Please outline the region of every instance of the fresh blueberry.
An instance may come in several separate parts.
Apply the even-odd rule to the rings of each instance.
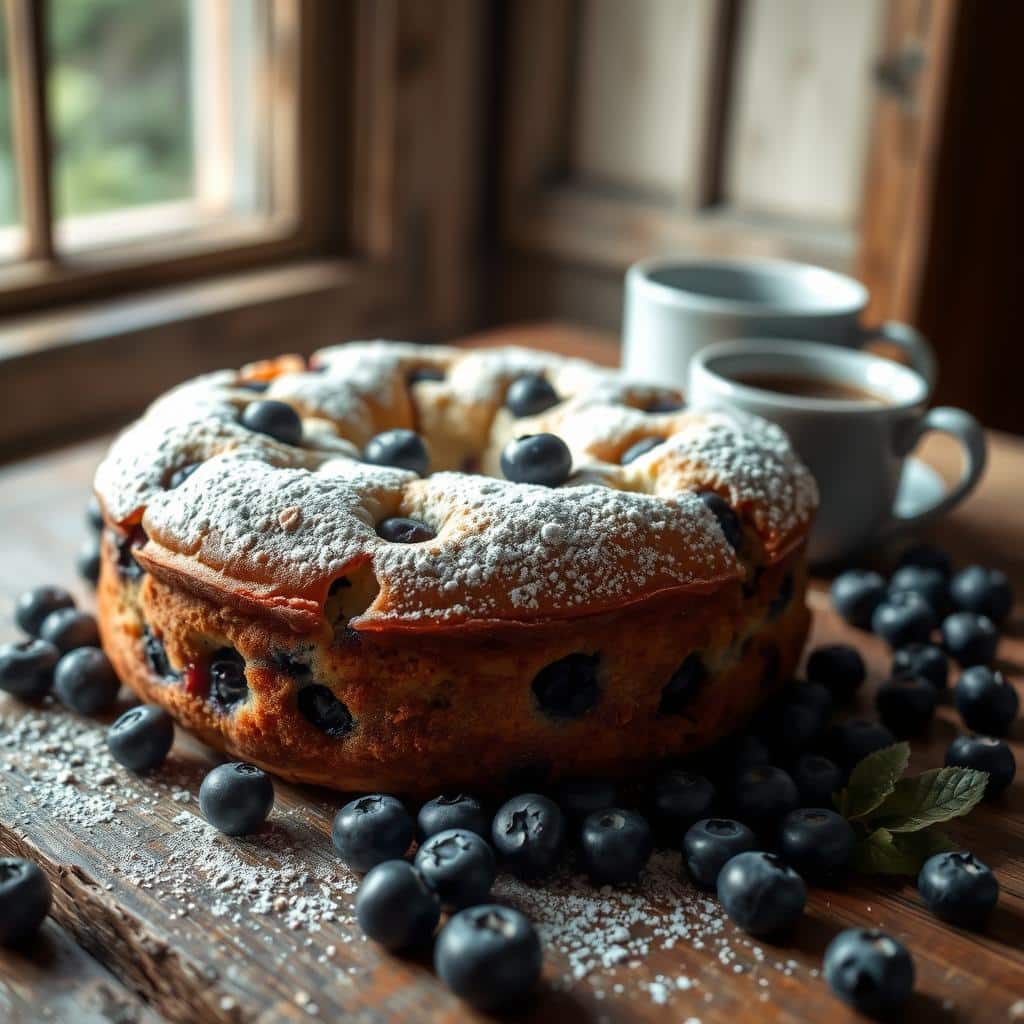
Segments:
[[[21,642],[0,645],[0,689],[22,699],[31,700],[45,696],[52,687],[54,669],[60,658],[60,650],[51,643],[34,637]]]
[[[705,818],[691,825],[682,840],[683,861],[690,875],[698,884],[707,888],[714,888],[722,867],[733,857],[741,853],[755,850],[757,843],[755,835],[747,826],[738,821],[721,818]]]
[[[651,812],[659,835],[676,847],[687,829],[696,821],[707,817],[711,814],[717,801],[717,794],[714,786],[706,777],[680,768],[673,768],[659,774],[655,779],[651,799]]]
[[[780,768],[769,765],[750,769],[738,777],[733,796],[733,801],[737,817],[756,830],[774,829],[782,817],[799,806],[799,793],[791,776]]]
[[[414,369],[409,372],[406,377],[407,384],[410,386],[421,382],[439,382],[444,380],[446,376],[444,369],[436,367],[425,366]]]
[[[52,586],[41,586],[30,591],[24,592],[18,597],[15,606],[15,619],[18,626],[29,636],[39,636],[42,623],[50,614],[59,610],[74,608],[75,603],[71,594],[63,588]]]
[[[582,866],[592,881],[598,884],[625,884],[636,880],[650,858],[654,844],[651,828],[646,818],[633,811],[616,808],[608,808],[593,812],[586,817],[582,825],[580,854]]]
[[[911,592],[918,594],[926,600],[937,618],[940,618],[947,613],[950,604],[948,581],[946,576],[936,569],[913,566],[905,566],[894,573],[889,584],[888,595]]]
[[[700,491],[698,496],[717,521],[729,545],[735,550],[739,549],[742,539],[742,528],[738,515],[727,501],[714,491]]]
[[[199,467],[202,464],[198,462],[193,462],[180,467],[172,472],[167,483],[168,489],[175,489],[185,482]]]
[[[418,833],[421,839],[449,829],[469,830],[487,839],[490,832],[490,821],[476,797],[464,794],[440,795],[422,805],[418,813],[417,820]]]
[[[208,773],[200,786],[199,801],[202,813],[213,826],[226,835],[239,836],[256,832],[266,820],[274,804],[274,788],[270,776],[255,765],[243,762],[221,764]]]
[[[62,653],[83,647],[98,647],[100,643],[98,628],[95,618],[90,614],[71,608],[62,608],[51,613],[43,621],[39,629],[40,638],[54,644]]]
[[[998,570],[985,568],[978,565],[973,565],[956,574],[950,585],[950,592],[954,606],[961,610],[974,612],[986,616],[998,625],[1002,623],[1011,611],[1014,597],[1012,587],[1006,574]]]
[[[796,682],[786,691],[787,699],[790,703],[804,704],[816,709],[821,718],[823,723],[827,723],[834,706],[834,698],[831,690],[823,684],[816,682],[805,681],[803,682]]]
[[[663,688],[659,705],[658,714],[664,716],[686,715],[693,701],[701,690],[708,676],[704,661],[698,652],[691,652],[673,673]]]
[[[180,677],[171,665],[165,647],[159,638],[146,626],[143,630],[143,650],[146,663],[153,674],[163,681],[172,681]]]
[[[365,462],[377,465],[403,469],[413,472],[420,476],[426,476],[429,466],[429,455],[425,444],[421,436],[412,430],[397,428],[376,435],[368,441],[362,452],[362,457]]]
[[[299,446],[302,441],[303,431],[301,419],[293,408],[285,402],[269,399],[250,402],[243,411],[240,418],[242,425],[255,432],[264,434],[284,444]]]
[[[301,688],[297,695],[297,707],[304,718],[327,735],[336,738],[343,738],[355,729],[356,723],[347,706],[327,687],[321,684],[312,683]]]
[[[365,935],[392,952],[426,944],[430,941],[440,919],[441,909],[440,899],[414,867],[404,860],[397,859],[380,862],[365,875],[356,894],[355,905],[356,918]]]
[[[963,671],[954,689],[954,702],[966,726],[973,731],[994,736],[1004,736],[1017,715],[1019,707],[1019,698],[1014,685],[1005,678],[1001,672],[984,666],[974,666]]]
[[[35,862],[20,858],[6,857],[0,859],[0,945],[8,946],[21,942],[33,935],[40,927],[49,912],[53,900],[50,882]]]
[[[925,543],[917,543],[903,550],[898,562],[898,569],[910,566],[937,571],[947,580],[952,576],[952,564],[948,554],[938,547]]]
[[[763,740],[749,732],[729,736],[704,752],[700,757],[700,761],[711,778],[730,784],[741,774],[751,768],[767,765],[771,764],[771,752]]]
[[[833,696],[836,702],[845,702],[851,700],[866,678],[866,668],[862,656],[854,647],[844,644],[831,644],[818,647],[812,651],[807,662],[806,673],[808,681],[824,685]]]
[[[916,642],[923,643],[928,641],[937,624],[937,617],[931,606],[918,592],[908,592],[890,593],[875,610],[871,623],[872,631],[883,639],[894,649]]]
[[[625,450],[620,458],[620,465],[627,465],[661,445],[664,441],[664,438],[657,436],[648,436],[639,440]]]
[[[618,801],[618,788],[615,783],[603,779],[575,778],[561,783],[556,793],[556,801],[570,823],[578,826],[589,814],[616,805]]]
[[[906,947],[890,936],[878,930],[849,929],[840,933],[827,947],[824,958],[824,975],[834,995],[861,1013],[877,1017],[893,1014],[904,1006],[912,993],[915,973],[912,959]]]
[[[965,767],[987,772],[989,776],[985,795],[989,798],[996,797],[1010,785],[1016,773],[1016,760],[1013,752],[1005,741],[993,737],[972,735],[960,735],[952,741],[945,754],[945,765]]]
[[[848,774],[857,763],[870,753],[896,743],[897,739],[887,727],[877,722],[861,719],[852,719],[837,724],[830,729],[826,736],[824,747],[843,771]]]
[[[778,851],[781,857],[807,880],[818,883],[830,882],[845,874],[849,866],[856,840],[854,830],[847,820],[833,810],[823,807],[796,808],[784,817],[779,830]]]
[[[851,625],[861,629],[869,629],[875,611],[885,598],[887,589],[885,581],[880,574],[866,570],[854,569],[843,573],[834,580],[830,589],[831,602],[838,614]]]
[[[526,373],[513,380],[507,390],[505,404],[515,417],[521,417],[537,415],[556,405],[561,400],[553,387],[542,375],[534,373]]]
[[[136,582],[144,576],[144,569],[135,557],[135,552],[147,543],[148,537],[143,527],[139,524],[126,531],[109,531],[116,551],[116,564],[118,572],[122,579],[131,582]]]
[[[989,867],[968,852],[957,851],[940,853],[929,858],[921,868],[917,881],[919,893],[931,912],[941,919],[960,927],[977,929],[983,926],[997,903],[999,891],[998,881]]]
[[[722,867],[717,880],[718,898],[729,917],[741,928],[753,935],[760,936],[774,935],[793,927],[802,914],[806,903],[806,886],[800,875],[776,855],[760,851],[748,851],[735,855]]]
[[[131,771],[142,772],[158,767],[163,763],[173,743],[174,735],[173,721],[166,711],[153,705],[145,705],[130,709],[119,716],[107,731],[107,745],[115,760]]]
[[[843,773],[835,762],[824,756],[805,752],[799,756],[791,768],[791,775],[799,793],[801,806],[810,807],[831,806],[833,794],[842,787],[844,780]]]
[[[809,747],[821,733],[827,723],[828,715],[813,696],[803,700],[797,698],[800,691],[818,684],[801,684],[788,688],[764,705],[755,717],[752,727],[776,756],[787,760]]]
[[[680,410],[684,408],[685,404],[678,394],[666,393],[652,400],[644,406],[644,411],[650,414],[672,413]]]
[[[267,380],[255,380],[250,380],[236,381],[235,387],[248,391],[256,393],[264,393],[269,389],[271,381]]]
[[[80,577],[94,587],[98,584],[101,562],[101,544],[99,536],[91,535],[84,540],[79,547],[76,557],[76,569]]]
[[[578,718],[584,715],[596,704],[600,694],[598,676],[599,656],[581,653],[572,653],[546,666],[534,677],[532,691],[540,709],[550,717],[566,719]]]
[[[967,611],[960,611],[949,616],[942,622],[941,629],[943,644],[948,654],[964,667],[991,663],[995,656],[999,637],[994,623],[987,616]]]
[[[484,902],[488,897],[496,875],[496,863],[494,853],[486,841],[473,831],[457,829],[449,829],[430,836],[418,848],[415,858],[415,865],[426,881],[439,895],[443,904],[448,907],[461,908]]]
[[[343,862],[353,871],[364,872],[385,861],[403,858],[414,837],[414,822],[402,802],[392,795],[374,794],[352,800],[337,812],[332,825],[332,842]]]
[[[424,542],[433,539],[435,535],[434,531],[424,523],[416,519],[405,517],[388,517],[377,524],[377,534],[383,539],[390,542],[407,544]]]
[[[96,647],[84,646],[70,651],[61,657],[54,671],[54,692],[64,705],[81,714],[93,714],[109,707],[116,699],[120,686],[120,682],[109,660],[102,650]]]
[[[876,708],[883,723],[897,738],[919,735],[925,731],[934,716],[937,699],[935,688],[926,680],[915,676],[898,676],[882,684],[876,692],[875,700]]]
[[[87,503],[86,512],[86,521],[88,526],[97,533],[101,532],[104,526],[104,520],[102,507],[96,495],[92,495]]]
[[[542,950],[537,932],[524,914],[505,906],[485,904],[463,910],[453,916],[439,934],[434,951],[434,966],[438,975],[451,991],[477,1009],[489,1012],[524,997],[538,983],[542,964]]]
[[[542,433],[520,437],[508,443],[501,453],[500,462],[503,474],[509,481],[556,487],[562,485],[568,480],[571,471],[572,457],[568,447],[562,439],[550,433]]]
[[[499,808],[493,820],[491,834],[494,847],[510,872],[522,878],[535,878],[548,874],[556,868],[564,853],[566,842],[566,825],[564,816],[556,804],[540,794],[525,794],[510,799]]]
[[[925,679],[931,684],[938,694],[945,694],[948,686],[948,659],[942,649],[936,645],[927,643],[914,643],[894,650],[892,661],[892,676],[912,676]]]
[[[224,711],[232,711],[236,705],[248,700],[249,690],[245,669],[245,660],[239,652],[231,648],[220,648],[211,655],[209,666],[209,698]]]

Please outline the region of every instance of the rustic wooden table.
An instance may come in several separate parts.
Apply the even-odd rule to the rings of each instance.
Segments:
[[[435,980],[426,958],[391,957],[361,938],[351,913],[356,880],[336,862],[328,836],[338,795],[281,784],[271,824],[257,836],[239,841],[215,834],[200,817],[195,795],[213,756],[181,733],[165,769],[151,778],[132,778],[109,759],[103,743],[104,725],[53,708],[29,709],[0,694],[0,850],[36,858],[54,882],[55,907],[40,936],[27,949],[0,951],[0,1020],[16,1022],[259,1022],[318,1020],[466,1022],[477,1019]],[[950,831],[996,870],[1003,890],[990,928],[982,936],[954,930],[927,914],[910,883],[861,877],[839,890],[812,889],[808,910],[792,941],[782,946],[750,940],[724,920],[715,903],[680,878],[678,855],[658,854],[640,886],[603,894],[572,874],[535,889],[501,878],[497,896],[522,907],[541,925],[546,945],[544,985],[513,1019],[555,1021],[821,1022],[854,1019],[829,993],[819,971],[824,946],[840,928],[854,924],[884,927],[908,944],[916,960],[919,983],[905,1019],[982,1022],[1024,1020],[1024,777]],[[86,532],[83,517],[91,473],[107,442],[96,439],[0,469],[0,640],[12,639],[11,606],[18,592],[39,582],[71,582],[73,553]],[[1024,442],[992,434],[990,469],[978,491],[933,533],[960,561],[977,560],[1006,567],[1024,594]],[[602,359],[614,356],[608,341],[577,330],[550,328],[496,332],[481,340],[539,344]],[[814,641],[855,639],[870,660],[871,690],[887,671],[884,650],[873,638],[855,635],[830,612],[820,580],[814,592]],[[914,745],[914,766],[935,767],[959,725],[954,711],[942,708],[928,738]],[[1019,611],[999,652],[1003,667],[1018,681],[1024,673],[1024,631]],[[952,452],[935,442],[924,455],[946,474],[956,471]],[[1018,763],[1024,768],[1024,723],[1012,734]]]

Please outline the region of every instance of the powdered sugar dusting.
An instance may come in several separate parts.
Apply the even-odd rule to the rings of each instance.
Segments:
[[[268,395],[290,401],[304,419],[304,445],[294,448],[243,428],[237,417],[252,397],[230,372],[209,375],[171,391],[117,441],[97,474],[96,487],[110,515],[122,521],[145,508],[144,527],[165,549],[199,559],[229,593],[259,579],[278,597],[314,593],[352,565],[369,563],[380,585],[379,595],[355,627],[376,622],[458,621],[555,617],[636,600],[658,589],[733,579],[742,572],[716,521],[692,492],[709,486],[725,492],[773,542],[806,526],[815,504],[814,483],[794,456],[781,430],[754,418],[685,412],[648,414],[629,405],[639,390],[613,372],[588,363],[526,349],[463,350],[385,342],[360,342],[324,350],[313,357],[318,371],[287,372],[272,380]],[[475,441],[482,464],[493,465],[508,435],[549,428],[565,439],[574,458],[573,486],[554,490],[445,469],[444,459],[461,462],[466,424],[480,424],[484,436]],[[381,429],[418,422],[423,417],[442,433],[426,438],[436,457],[435,472],[421,480],[411,473],[363,464],[354,455],[367,438]],[[543,372],[565,400],[542,416],[515,422],[501,405],[507,383],[522,372]],[[410,546],[383,542],[373,528],[384,517],[398,514],[421,518],[437,533],[434,540]],[[666,442],[628,466],[618,465],[618,447],[647,432]],[[446,380],[409,384],[410,374],[425,367],[447,372]],[[196,462],[202,465],[178,487],[167,489],[173,471]]]
[[[341,947],[365,942],[354,919],[353,900],[360,881],[339,862],[331,846],[325,813],[309,814],[300,801],[278,801],[266,827],[253,837],[238,839],[223,836],[204,821],[198,807],[198,787],[206,767],[176,750],[162,770],[138,777],[115,764],[106,747],[103,724],[79,718],[49,702],[39,709],[27,709],[0,695],[0,792],[23,809],[5,819],[6,828],[28,830],[40,813],[71,832],[83,846],[102,852],[98,881],[108,889],[143,890],[157,900],[170,925],[195,917],[200,924],[210,916],[227,924],[221,937],[244,934],[263,938],[291,962],[299,946],[320,964],[336,962],[339,970],[362,971],[375,953],[368,948],[341,954]],[[770,953],[728,923],[715,899],[683,879],[678,852],[657,851],[635,886],[599,888],[567,868],[546,883],[528,884],[501,873],[495,885],[494,899],[521,909],[538,926],[549,974],[557,988],[584,991],[596,1000],[638,1000],[673,1007],[683,1020],[714,1000],[724,970],[749,982],[750,998],[767,999],[773,975],[790,976],[806,968]],[[299,1006],[317,1006],[296,992]],[[283,944],[281,933],[295,933],[295,939]]]
[[[686,459],[704,467],[708,473],[708,482],[727,491],[734,506],[747,506],[752,509],[755,522],[760,529],[788,534],[796,522],[807,522],[817,505],[817,489],[813,478],[798,460],[784,432],[775,424],[746,413],[707,412],[697,415],[669,440],[669,445],[682,453]]]

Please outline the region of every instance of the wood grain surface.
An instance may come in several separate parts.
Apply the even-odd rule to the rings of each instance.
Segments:
[[[33,945],[0,953],[0,1016],[14,1022],[172,1021],[257,1022],[316,1020],[467,1022],[482,1019],[455,1000],[433,976],[427,957],[394,958],[361,938],[350,911],[356,880],[336,861],[328,833],[340,795],[279,783],[275,811],[263,832],[242,841],[216,835],[200,818],[195,795],[213,756],[180,732],[167,766],[148,778],[134,778],[110,763],[103,747],[103,725],[54,708],[32,709],[0,695],[0,850],[34,857],[43,865],[56,887],[53,918]],[[910,883],[860,878],[837,890],[812,889],[807,913],[790,941],[779,945],[749,939],[723,920],[715,905],[680,878],[677,854],[660,853],[640,886],[605,895],[569,873],[534,889],[500,878],[496,893],[538,918],[548,939],[541,991],[509,1016],[524,1021],[822,1022],[857,1019],[832,997],[819,974],[823,949],[838,929],[853,924],[878,925],[907,943],[915,958],[919,981],[905,1019],[984,1022],[1024,1020],[1024,779],[1019,778],[1007,793],[950,830],[996,870],[1003,890],[988,932],[976,935],[950,928],[927,914]],[[0,469],[0,641],[14,638],[10,609],[18,592],[39,582],[71,583],[74,552],[86,531],[82,516],[92,471],[107,442],[99,439]],[[978,493],[937,529],[937,537],[962,561],[976,558],[1009,567],[1019,593],[1024,593],[1024,528],[1019,517],[1024,444],[993,434],[991,468]],[[871,673],[863,707],[889,667],[883,645],[840,624],[828,607],[822,580],[813,592],[815,642],[855,640],[869,659]],[[479,340],[539,343],[601,358],[614,351],[605,340],[567,328],[495,334]],[[914,744],[914,767],[934,767],[960,726],[954,710],[944,706],[926,739]],[[1024,674],[1024,627],[1019,610],[999,651],[1003,666],[1018,683]],[[1018,720],[1012,739],[1018,762],[1024,766],[1024,728]],[[617,921],[625,925],[624,954],[609,954]],[[951,454],[936,446],[926,457],[949,470]]]

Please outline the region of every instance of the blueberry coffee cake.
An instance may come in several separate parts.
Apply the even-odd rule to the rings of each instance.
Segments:
[[[815,485],[778,428],[754,417],[688,410],[674,390],[638,385],[591,363],[524,349],[467,349],[362,341],[206,375],[167,392],[115,441],[94,482],[104,521],[99,596],[102,643],[120,677],[146,701],[160,705],[209,744],[288,778],[349,790],[413,793],[553,782],[562,777],[637,773],[655,760],[701,748],[739,725],[794,670],[807,632],[805,544],[816,504]]]

